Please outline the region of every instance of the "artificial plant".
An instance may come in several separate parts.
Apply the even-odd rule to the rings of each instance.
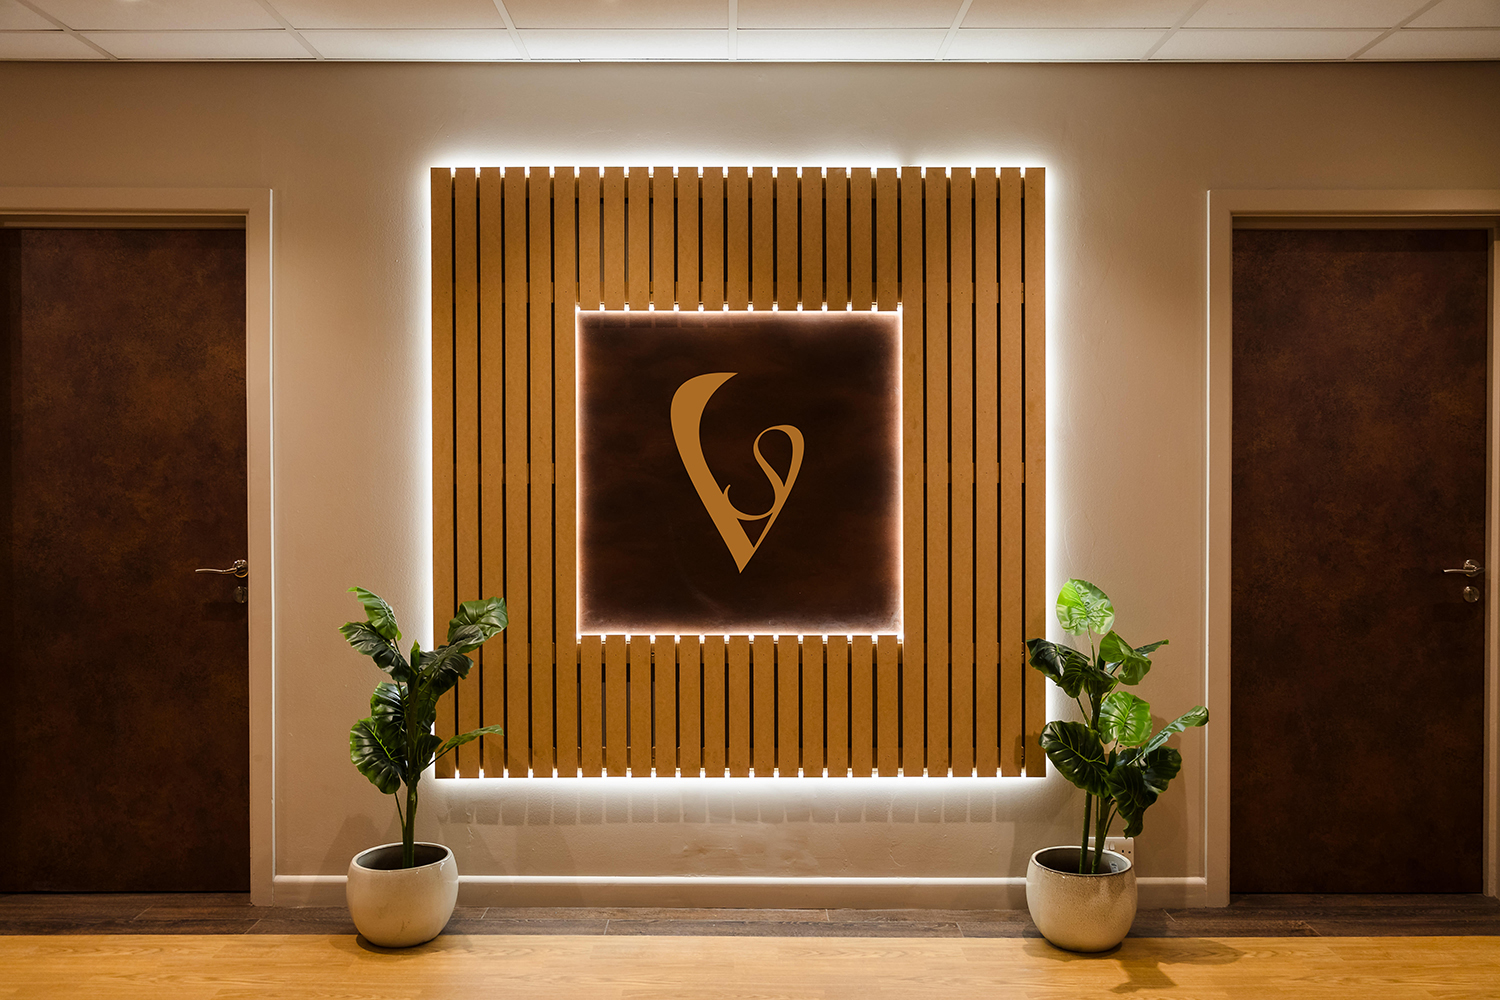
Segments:
[[[1115,608],[1101,589],[1086,581],[1072,578],[1062,588],[1055,603],[1058,622],[1070,636],[1087,636],[1088,652],[1044,639],[1027,640],[1029,662],[1074,699],[1087,722],[1055,721],[1046,724],[1039,742],[1060,774],[1085,792],[1083,832],[1079,855],[1079,874],[1097,873],[1111,823],[1117,815],[1126,820],[1125,836],[1134,837],[1142,831],[1144,811],[1155,802],[1181,768],[1181,753],[1165,745],[1169,736],[1208,722],[1208,712],[1201,704],[1152,734],[1150,704],[1118,686],[1138,684],[1150,669],[1152,652],[1167,644],[1167,639],[1133,648],[1114,630]],[[1093,853],[1089,859],[1091,828],[1093,832]]]
[[[383,793],[395,795],[397,814],[402,826],[403,869],[415,866],[415,825],[419,782],[426,768],[447,752],[482,735],[503,733],[501,725],[485,726],[444,740],[432,733],[439,698],[470,672],[472,660],[466,655],[506,627],[508,620],[503,597],[465,602],[448,625],[447,643],[425,653],[415,641],[407,658],[400,649],[401,632],[392,609],[382,598],[360,587],[351,587],[367,613],[367,621],[346,623],[339,629],[351,646],[369,657],[392,678],[377,685],[371,700],[372,716],[359,720],[350,731],[350,757],[356,767]],[[407,794],[403,811],[399,791],[403,783]]]

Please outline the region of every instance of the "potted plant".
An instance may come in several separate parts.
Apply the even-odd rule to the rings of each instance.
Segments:
[[[394,795],[403,841],[365,850],[353,858],[348,869],[347,902],[357,930],[373,945],[403,948],[433,939],[449,921],[457,899],[458,874],[452,852],[443,845],[415,842],[419,783],[425,770],[444,754],[483,735],[502,733],[500,725],[487,726],[443,740],[432,733],[439,698],[470,672],[472,660],[466,655],[506,627],[508,620],[503,598],[464,602],[448,627],[446,644],[425,652],[414,642],[408,660],[400,648],[401,633],[393,610],[382,598],[363,588],[352,588],[368,615],[366,621],[345,623],[339,630],[354,649],[368,656],[392,679],[378,683],[371,700],[371,716],[357,721],[350,732],[350,755],[355,767],[383,793]],[[400,792],[404,785],[405,809]]]
[[[1028,660],[1077,703],[1086,721],[1052,721],[1043,730],[1040,741],[1050,761],[1063,776],[1086,793],[1081,844],[1040,849],[1030,859],[1027,876],[1027,904],[1038,929],[1052,944],[1074,951],[1101,951],[1118,945],[1128,931],[1136,911],[1135,871],[1124,855],[1104,849],[1110,826],[1117,816],[1125,820],[1124,836],[1135,837],[1142,831],[1144,814],[1181,768],[1181,753],[1165,745],[1170,736],[1208,722],[1208,711],[1199,705],[1152,734],[1150,704],[1119,686],[1139,684],[1151,667],[1151,654],[1168,641],[1164,640],[1133,648],[1114,630],[1115,608],[1102,590],[1086,581],[1072,578],[1060,589],[1055,615],[1066,634],[1087,638],[1088,652],[1044,639],[1027,640]]]

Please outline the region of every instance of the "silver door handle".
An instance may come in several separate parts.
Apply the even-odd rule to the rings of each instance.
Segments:
[[[1449,574],[1461,574],[1471,578],[1476,577],[1483,573],[1483,567],[1477,564],[1471,559],[1466,561],[1461,568],[1452,568],[1444,569],[1442,573]]]
[[[248,574],[248,562],[244,559],[236,559],[230,568],[225,569],[205,568],[199,568],[194,571],[197,573],[207,573],[225,575],[232,575],[239,578],[245,578]]]

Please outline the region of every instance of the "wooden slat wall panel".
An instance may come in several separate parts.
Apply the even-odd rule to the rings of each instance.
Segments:
[[[502,720],[507,734],[462,748],[438,772],[441,776],[580,774],[1036,774],[1042,757],[1035,743],[1046,710],[1042,677],[1025,668],[1021,639],[1045,629],[1044,174],[1041,170],[745,168],[573,168],[433,170],[433,439],[435,618],[440,628],[459,601],[501,592],[507,597],[512,624],[440,707],[442,735]],[[903,312],[905,636],[577,636],[576,625],[574,308],[902,308]]]

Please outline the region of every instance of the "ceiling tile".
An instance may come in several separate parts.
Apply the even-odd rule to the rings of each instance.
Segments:
[[[371,30],[305,30],[302,35],[327,59],[443,61],[452,60],[516,60],[520,56],[507,30],[500,29]]]
[[[1410,27],[1500,27],[1500,0],[1444,0],[1436,6],[1411,22]]]
[[[1294,27],[1317,28],[1388,28],[1398,24],[1424,4],[1422,0],[1256,0],[1208,0],[1184,25],[1195,28],[1231,27],[1248,28],[1283,28]]]
[[[340,0],[271,0],[274,8],[294,26],[299,28],[504,28],[504,22],[492,0]]]
[[[1394,33],[1364,54],[1361,59],[1491,60],[1500,59],[1500,29],[1442,29],[1412,30],[1408,29]]]
[[[541,29],[521,31],[522,41],[532,59],[625,61],[632,60],[723,60],[727,58],[727,32],[723,30],[564,30]]]
[[[803,30],[743,29],[736,33],[738,59],[745,60],[821,61],[877,61],[934,60],[946,33],[946,29],[807,29]]]
[[[964,28],[985,27],[1172,27],[1192,6],[1193,0],[975,0],[964,22]]]
[[[518,28],[569,28],[574,29],[649,28],[690,29],[727,28],[727,0],[565,0],[505,0],[506,8]]]
[[[105,57],[76,38],[60,30],[46,31],[0,31],[0,60],[65,60],[104,59]]]
[[[1244,60],[1340,60],[1348,58],[1382,33],[1376,30],[1248,30],[1183,29],[1172,35],[1154,55],[1152,59],[1173,60],[1239,61]]]
[[[56,27],[49,21],[13,0],[0,0],[0,30],[52,30]]]
[[[737,25],[742,28],[949,28],[962,5],[962,0],[821,0],[813,4],[806,0],[737,0]]]
[[[122,59],[163,60],[268,59],[312,59],[311,55],[284,29],[270,30],[204,31],[84,32],[85,37]]]
[[[73,29],[122,30],[233,29],[278,28],[280,24],[254,0],[108,0],[33,0],[37,6]]]
[[[1027,61],[1121,60],[1140,60],[1163,35],[1160,29],[979,29],[965,28],[958,33],[945,58],[951,60]]]

